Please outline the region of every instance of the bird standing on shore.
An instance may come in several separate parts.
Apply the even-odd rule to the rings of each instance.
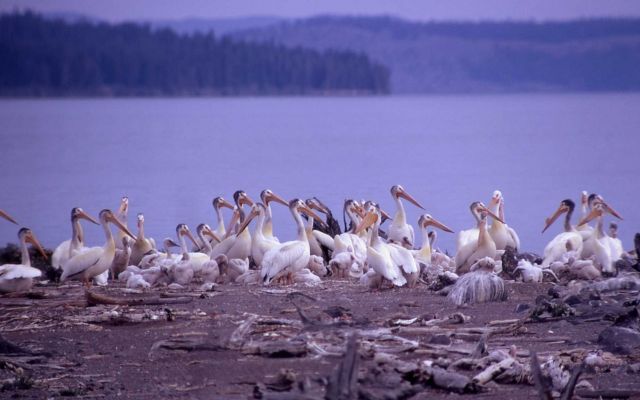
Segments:
[[[18,233],[21,251],[21,264],[5,264],[0,266],[0,293],[7,293],[25,291],[29,290],[33,284],[33,279],[43,275],[40,270],[31,266],[31,263],[27,243],[31,243],[42,255],[46,261],[47,256],[42,247],[31,230],[27,228],[21,228]]]

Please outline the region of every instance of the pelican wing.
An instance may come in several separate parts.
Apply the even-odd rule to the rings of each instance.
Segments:
[[[93,247],[74,256],[63,265],[63,272],[60,279],[63,281],[70,277],[78,274],[98,263],[103,253],[103,247]]]
[[[264,281],[266,277],[272,278],[287,267],[293,264],[305,254],[305,243],[298,241],[284,242],[281,246],[269,250],[264,256],[261,274]]]
[[[417,272],[418,268],[415,260],[411,252],[407,249],[403,247],[396,244],[389,244],[389,253],[395,265],[402,269],[405,273],[409,274]]]
[[[511,239],[514,243],[516,248],[516,250],[520,251],[521,247],[520,246],[520,240],[518,235],[516,231],[512,228],[508,226],[505,226],[507,230],[507,232]]]
[[[51,260],[51,264],[53,268],[58,269],[62,268],[62,266],[69,258],[69,252],[71,240],[70,239],[63,242],[57,246],[52,255]]]
[[[313,235],[320,244],[328,248],[333,251],[335,248],[335,243],[334,238],[333,238],[329,235],[323,232],[317,230],[313,230]]]
[[[38,269],[28,266],[20,264],[6,264],[1,266],[0,267],[0,280],[8,280],[22,278],[33,278],[41,276],[42,272]]]
[[[471,228],[473,229],[463,230],[458,233],[457,240],[457,249],[459,250],[467,244],[472,241],[477,241],[479,236],[479,230],[476,228]]]

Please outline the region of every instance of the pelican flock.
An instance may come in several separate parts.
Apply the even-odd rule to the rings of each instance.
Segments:
[[[435,248],[436,230],[452,235],[455,231],[426,212],[415,221],[420,241],[405,209],[404,200],[424,211],[424,206],[400,185],[395,185],[389,190],[396,209],[392,218],[378,203],[371,200],[346,199],[343,204],[344,232],[328,207],[316,197],[287,201],[267,188],[258,195],[260,202],[255,202],[244,190],[234,192],[232,204],[219,195],[212,202],[216,217],[213,230],[206,222],[198,224],[194,235],[184,222],[177,225],[174,238],[163,239],[163,249],[157,249],[155,240],[147,235],[144,228],[145,218],[141,212],[136,216],[137,236],[127,226],[129,199],[123,196],[116,213],[104,208],[96,219],[79,207],[71,209],[71,237],[57,246],[51,257],[51,267],[60,271],[60,282],[78,280],[88,287],[94,282],[107,284],[107,273],[111,271],[110,282],[124,281],[130,288],[146,288],[167,284],[183,288],[195,282],[211,285],[230,284],[288,285],[301,283],[315,285],[329,279],[357,282],[374,290],[398,287],[411,288],[474,273],[502,273],[502,257],[507,253],[516,255],[519,267],[514,270],[527,281],[538,282],[545,276],[555,277],[566,272],[585,279],[618,274],[618,261],[636,257],[624,251],[617,233],[618,225],[612,221],[605,225],[606,218],[622,221],[622,216],[598,194],[580,193],[580,219],[572,223],[577,204],[569,198],[562,200],[553,214],[544,221],[543,234],[563,215],[562,231],[550,239],[536,265],[523,252],[519,236],[514,228],[506,223],[504,197],[501,191],[495,190],[486,206],[480,201],[473,201],[469,207],[474,222],[471,228],[457,231],[455,254],[448,254]],[[21,228],[18,234],[22,258],[21,263],[0,265],[0,293],[28,291],[42,275],[42,270],[32,266],[27,245],[31,244],[46,257],[45,251],[29,228]],[[275,234],[271,207],[273,203],[288,207],[295,227],[295,240],[281,242]],[[102,227],[105,238],[104,246],[87,247],[81,219]],[[1,209],[0,217],[16,225],[16,220]],[[230,219],[225,222],[224,207],[232,211]],[[181,250],[176,254],[170,253],[173,246]],[[286,232],[286,227],[277,226],[279,233]],[[463,280],[478,283],[483,278]],[[187,239],[194,245],[188,248]],[[114,236],[111,226],[117,229]]]

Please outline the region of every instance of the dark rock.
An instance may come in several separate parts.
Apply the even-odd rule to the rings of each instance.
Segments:
[[[601,301],[597,300],[593,300],[589,301],[589,304],[593,307],[600,307],[602,303]]]
[[[630,328],[618,326],[614,326],[607,328],[601,332],[598,338],[598,342],[604,349],[613,353],[625,354],[629,354],[635,350],[640,348],[640,332]]]
[[[514,311],[517,313],[520,313],[531,308],[531,307],[529,304],[521,303],[518,304],[517,304]]]
[[[434,335],[429,338],[428,343],[432,344],[445,345],[449,345],[451,344],[451,340],[449,336],[444,334],[437,334],[439,335]]]
[[[558,285],[557,285],[550,288],[549,289],[547,293],[548,293],[548,295],[554,298],[560,298],[562,295],[563,290],[562,286]]]
[[[517,268],[518,262],[517,254],[514,249],[508,246],[505,250],[501,258],[503,272],[507,274],[509,277],[513,278],[515,269]]]
[[[637,374],[640,373],[640,363],[635,363],[627,366],[627,373],[633,374]]]
[[[564,300],[565,303],[572,306],[579,304],[580,304],[584,301],[577,295],[571,295],[567,297]]]

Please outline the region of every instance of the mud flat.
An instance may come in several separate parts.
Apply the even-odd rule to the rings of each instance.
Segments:
[[[119,282],[87,292],[80,284],[36,286],[29,295],[0,296],[0,398],[128,398],[313,399],[400,398],[422,399],[470,397],[476,398],[531,399],[547,395],[614,398],[640,398],[640,346],[637,309],[638,289],[634,286],[612,291],[586,290],[578,292],[562,285],[507,282],[508,301],[458,307],[423,286],[373,291],[345,280],[327,280],[315,288],[302,285],[274,287],[221,285],[211,291],[199,292],[194,284],[189,290],[174,292],[159,288],[144,292],[125,289]]]

